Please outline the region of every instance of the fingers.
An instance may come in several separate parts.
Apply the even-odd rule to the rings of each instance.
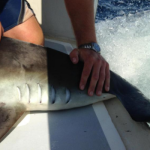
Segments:
[[[91,72],[93,64],[91,64],[93,63],[89,61],[85,61],[84,66],[81,77],[80,84],[80,89],[83,90],[84,89],[87,82],[89,76]]]
[[[82,90],[84,90],[85,87],[88,79],[91,73],[93,73],[92,74],[89,87],[88,90],[88,95],[91,96],[93,95],[96,90],[96,95],[100,96],[102,93],[103,86],[105,86],[105,89],[107,91],[109,91],[110,79],[110,75],[109,66],[108,64],[102,56],[95,52],[87,49],[80,49],[80,54],[78,50],[79,49],[75,49],[70,53],[70,57],[71,61],[75,64],[78,63],[79,59],[81,59],[84,63],[84,65],[82,73],[80,82],[79,87]],[[105,85],[104,84],[105,82]]]
[[[106,87],[109,87],[109,68],[106,61],[103,59],[99,59],[95,65],[93,66],[94,68],[92,74],[90,85],[88,91],[89,96],[92,96],[94,94],[95,88],[96,88],[96,95],[100,96],[102,94],[102,90],[104,85],[104,82],[108,83],[106,85]],[[107,77],[107,82],[106,79],[106,75]],[[97,86],[97,89],[96,87]]]
[[[109,66],[108,64],[103,57],[98,54],[93,56],[89,55],[87,58],[89,59],[84,59],[84,66],[83,71],[81,76],[80,85],[80,89],[83,90],[91,73],[92,73],[91,79],[90,80],[90,84],[88,90],[88,95],[91,96],[93,95],[96,90],[96,95],[100,96],[102,94],[102,90],[105,82],[105,90],[108,91],[109,91],[110,77]]]
[[[110,85],[110,77],[109,64],[107,62],[106,67],[106,71],[105,69],[106,74],[105,79],[105,90],[108,91],[109,91]]]
[[[90,83],[88,91],[88,95],[91,96],[93,95],[98,81],[99,80],[99,76],[101,65],[101,61],[100,60],[96,63],[95,64],[93,67],[93,69]],[[99,95],[101,94],[100,90],[98,91],[97,92],[97,93],[100,92]]]
[[[106,63],[104,61],[101,67],[99,76],[99,80],[97,84],[96,94],[99,96],[102,94],[102,91],[105,80],[106,76],[106,72],[105,71],[106,67]]]
[[[72,63],[77,64],[79,60],[79,53],[78,49],[74,49],[70,54],[70,58],[72,62]]]

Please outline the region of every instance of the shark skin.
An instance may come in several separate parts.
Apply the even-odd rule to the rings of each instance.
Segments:
[[[116,96],[120,100],[131,116],[135,121],[146,122],[150,122],[150,104],[149,99],[144,96],[136,87],[132,85],[128,82],[112,71],[110,71],[110,91],[106,92],[103,88],[103,93],[100,97],[95,95],[91,97],[87,95],[87,91],[89,83],[86,86],[85,90],[81,91],[78,87],[83,67],[82,61],[75,65],[71,63],[69,56],[60,52],[47,48],[46,48],[29,43],[27,43],[12,39],[8,38],[2,38],[0,45],[0,102],[7,103],[20,103],[25,105],[27,111],[43,111],[48,110],[52,111],[57,110],[61,110],[84,106],[112,98]]]
[[[46,48],[29,43],[22,42],[17,40],[7,38],[3,38],[0,44],[0,96],[1,94],[0,102],[7,103],[23,103],[26,107],[26,111],[44,111],[49,110],[51,111],[68,109],[85,106],[100,101],[106,100],[115,97],[114,95],[104,93],[100,97],[95,95],[91,97],[87,95],[87,88],[82,92],[78,87],[79,82],[83,65],[80,64],[76,65],[72,64],[68,55],[62,53],[52,49]]]

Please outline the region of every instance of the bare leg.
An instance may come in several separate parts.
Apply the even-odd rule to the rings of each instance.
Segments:
[[[44,36],[41,28],[36,18],[34,17],[36,16],[33,16],[26,21],[9,30],[5,32],[4,32],[3,36],[12,38],[21,40],[27,42],[33,43],[39,45],[44,45]]]

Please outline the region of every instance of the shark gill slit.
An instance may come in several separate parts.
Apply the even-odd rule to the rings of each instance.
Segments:
[[[54,104],[56,99],[56,92],[53,86],[51,86],[51,92],[50,99],[52,104]]]
[[[28,96],[28,103],[30,103],[30,89],[28,84],[26,83],[27,92]]]
[[[19,101],[21,101],[21,92],[19,87],[18,86],[16,87],[18,92],[19,97]]]
[[[41,87],[39,83],[37,83],[38,87],[38,93],[39,99],[39,103],[42,103],[42,91]]]
[[[69,103],[71,97],[71,93],[70,93],[69,89],[66,88],[66,104]]]

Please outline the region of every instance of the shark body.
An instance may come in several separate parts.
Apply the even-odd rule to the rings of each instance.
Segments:
[[[22,103],[26,106],[26,110],[33,111],[58,110],[68,109],[76,107],[79,107],[91,104],[100,101],[104,100],[109,99],[116,96],[110,94],[103,94],[99,97],[95,95],[91,97],[87,95],[87,89],[83,91],[79,90],[78,85],[81,74],[82,64],[74,65],[72,64],[69,58],[69,56],[51,49],[15,40],[6,38],[4,38],[0,44],[0,94],[2,95],[0,101],[3,102],[12,103],[17,102]]]
[[[110,89],[109,93],[104,90],[102,96],[97,96],[95,95],[91,97],[87,95],[88,83],[84,91],[79,90],[78,86],[81,74],[83,68],[83,64],[84,63],[80,62],[76,65],[72,64],[68,55],[62,53],[57,51],[32,44],[23,42],[16,40],[7,38],[3,38],[0,44],[0,96],[1,94],[0,102],[7,103],[15,102],[23,104],[26,106],[26,110],[33,111],[56,110],[60,110],[73,108],[88,105],[100,101],[112,98],[116,96],[122,103],[129,113],[132,118],[137,121],[143,121],[145,122],[150,121],[150,104],[149,99],[144,96],[138,89],[129,83],[118,75],[111,71],[110,72],[111,77],[110,82]]]

